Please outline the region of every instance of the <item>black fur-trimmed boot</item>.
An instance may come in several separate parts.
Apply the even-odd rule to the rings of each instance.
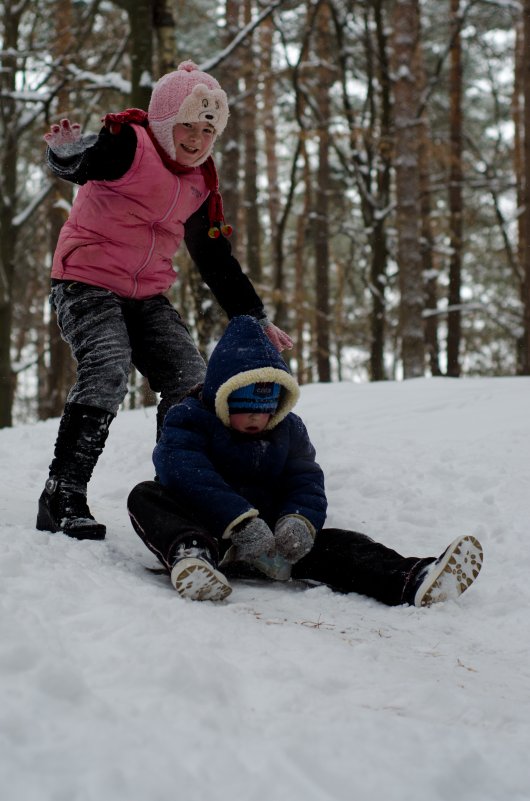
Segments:
[[[43,531],[57,532],[61,531],[72,538],[100,540],[105,538],[106,527],[95,520],[91,513],[87,504],[87,487],[108,435],[109,427],[114,415],[102,409],[82,404],[70,403],[65,406],[55,446],[54,458],[50,466],[50,474],[39,500],[36,528]]]

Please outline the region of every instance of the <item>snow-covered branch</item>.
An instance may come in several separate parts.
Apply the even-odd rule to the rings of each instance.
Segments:
[[[37,195],[32,198],[26,208],[14,217],[11,224],[16,228],[18,228],[25,224],[32,215],[48,195],[54,185],[49,181]]]
[[[216,56],[200,65],[200,68],[205,71],[209,71],[213,69],[223,62],[261,23],[264,20],[275,10],[285,4],[287,0],[275,0],[260,12],[257,17],[245,26],[229,44],[226,48],[219,52]]]

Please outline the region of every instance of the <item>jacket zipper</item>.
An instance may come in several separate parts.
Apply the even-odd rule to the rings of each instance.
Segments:
[[[177,179],[177,185],[173,199],[165,214],[159,219],[151,223],[150,224],[150,229],[151,239],[148,252],[144,260],[134,273],[133,280],[133,291],[131,297],[136,297],[138,288],[138,280],[140,275],[147,266],[153,255],[156,239],[155,227],[161,223],[165,222],[172,213],[177,203],[181,189],[181,182],[179,177],[175,176]]]

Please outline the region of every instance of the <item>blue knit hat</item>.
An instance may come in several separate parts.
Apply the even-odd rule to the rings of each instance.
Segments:
[[[273,414],[277,409],[280,398],[281,387],[280,384],[272,382],[256,382],[239,388],[233,391],[228,398],[228,406],[230,414],[246,413],[252,412]]]

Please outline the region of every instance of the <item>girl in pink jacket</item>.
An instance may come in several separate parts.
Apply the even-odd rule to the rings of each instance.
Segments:
[[[171,262],[183,239],[203,279],[229,318],[246,313],[258,319],[277,350],[293,346],[290,338],[267,319],[262,302],[234,256],[227,238],[231,231],[224,218],[217,174],[211,153],[217,137],[224,131],[228,117],[227,97],[217,81],[188,60],[156,82],[147,113],[138,109],[106,115],[100,135],[81,135],[80,126],[63,120],[46,134],[48,164],[57,176],[80,185],[69,218],[61,230],[53,262],[51,300],[62,336],[68,342],[77,363],[77,379],[67,398],[46,483],[38,504],[37,529],[62,532],[78,539],[103,539],[106,527],[95,521],[86,503],[87,485],[106,440],[110,424],[126,394],[131,363],[147,378],[153,391],[161,394],[156,418],[158,432],[168,409],[204,378],[205,365],[180,315],[164,295],[177,278]]]

